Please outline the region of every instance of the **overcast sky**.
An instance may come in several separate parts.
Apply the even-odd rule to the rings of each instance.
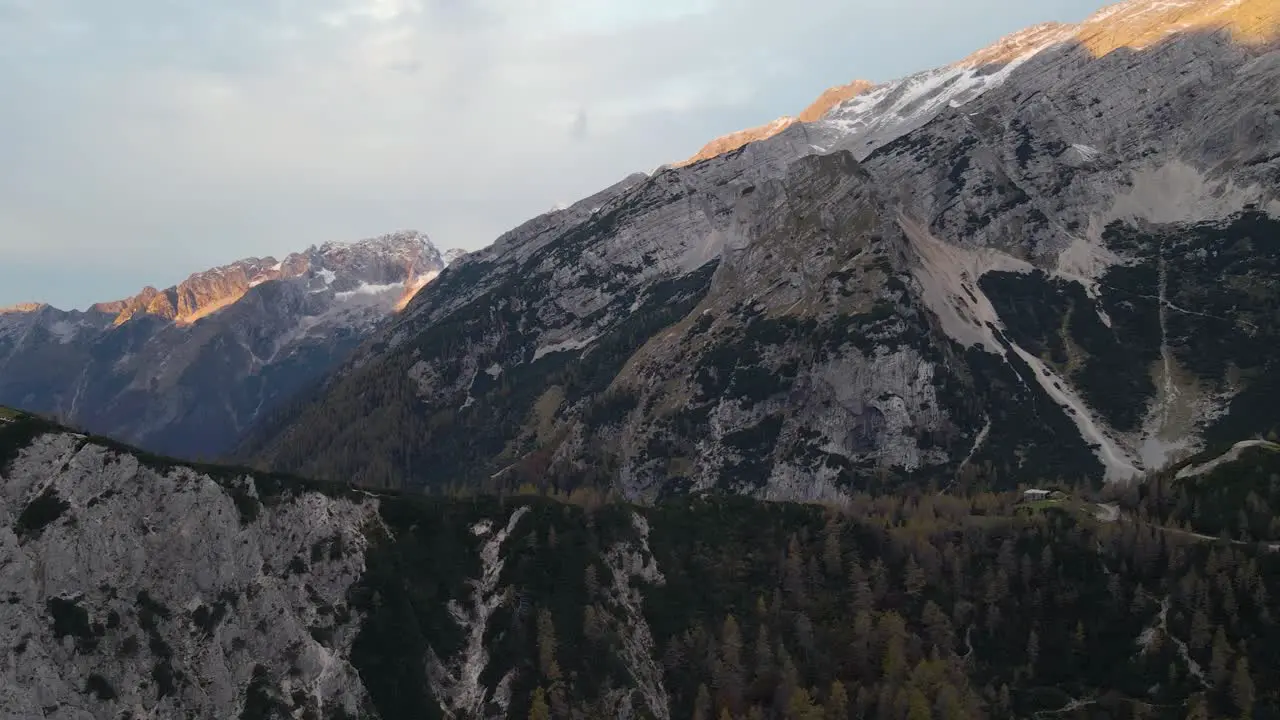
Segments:
[[[0,0],[0,305],[38,300],[69,308],[132,294],[145,285],[168,286],[197,270],[247,256],[281,255],[326,240],[352,240],[398,229],[422,229],[442,248],[485,246],[503,231],[562,202],[577,200],[629,174],[686,157],[714,136],[800,111],[826,87],[859,78],[883,80],[956,60],[1008,32],[1046,20],[1079,21],[1105,3],[1097,0],[412,0]]]

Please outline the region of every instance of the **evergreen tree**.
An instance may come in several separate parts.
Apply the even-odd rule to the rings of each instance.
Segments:
[[[551,716],[549,707],[547,703],[545,690],[541,687],[535,689],[532,700],[529,715],[529,720],[550,720]]]
[[[1231,684],[1231,694],[1232,702],[1242,718],[1251,719],[1255,702],[1255,687],[1249,671],[1248,660],[1245,656],[1237,660]]]
[[[693,720],[711,720],[712,700],[708,689],[705,684],[700,684],[696,695],[693,714]]]
[[[837,679],[832,684],[825,705],[825,720],[849,720],[849,702],[845,686]]]

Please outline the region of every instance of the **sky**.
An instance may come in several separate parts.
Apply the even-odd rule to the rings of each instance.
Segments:
[[[629,174],[686,158],[715,136],[799,112],[827,87],[860,78],[881,81],[957,60],[1007,33],[1044,20],[1079,21],[1104,4],[1103,0],[384,0],[0,0],[0,306],[36,300],[70,309],[131,295],[147,284],[165,288],[197,271],[245,257],[280,256],[326,241],[350,241],[407,228],[427,232],[439,248],[478,249],[526,219],[596,192]]]

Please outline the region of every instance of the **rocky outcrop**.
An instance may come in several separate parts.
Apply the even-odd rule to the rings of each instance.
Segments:
[[[733,132],[711,141],[691,157],[676,165],[683,166],[719,156],[738,149],[746,145],[770,138],[789,128],[797,122],[796,118],[790,117],[781,117],[769,123],[757,127]]]
[[[637,499],[712,487],[771,498],[830,498],[896,478],[951,482],[961,467],[1009,481],[1036,476],[1122,480],[1155,469],[1214,437],[1255,432],[1276,358],[1259,348],[1273,337],[1263,317],[1275,291],[1250,279],[1274,273],[1277,157],[1275,52],[1234,32],[1235,2],[1161,3],[1135,0],[1105,11],[1083,25],[1033,27],[959,63],[864,91],[823,116],[724,154],[627,182],[596,197],[536,219],[460,263],[320,391],[289,409],[282,424],[247,443],[244,455],[275,466],[375,484],[498,486],[533,481],[612,483]],[[1108,26],[1118,49],[1098,57],[1090,44]]]
[[[96,305],[84,312],[34,306],[0,315],[0,402],[58,416],[88,430],[142,445],[150,450],[188,457],[215,457],[232,448],[246,430],[264,414],[338,365],[378,323],[403,306],[445,267],[439,253],[421,233],[403,232],[348,244],[326,243],[277,261],[273,258],[249,259],[197,274],[162,292],[151,287],[126,300]]]
[[[808,107],[795,118],[800,122],[808,123],[818,121],[839,105],[873,89],[876,84],[866,80],[856,80],[850,83],[830,88],[825,91]]]
[[[113,718],[123,713],[151,717],[238,717],[284,705],[325,717],[356,716],[369,702],[356,670],[347,659],[361,619],[348,610],[347,595],[364,570],[364,526],[377,512],[376,501],[300,492],[280,504],[264,496],[252,477],[229,475],[216,479],[188,468],[151,465],[131,453],[110,449],[70,433],[55,432],[38,436],[0,471],[0,580],[7,601],[0,605],[0,661],[6,681],[0,695],[0,714],[6,717]]]

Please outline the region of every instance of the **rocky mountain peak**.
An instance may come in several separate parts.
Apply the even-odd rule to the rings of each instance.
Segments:
[[[410,230],[406,230],[348,243],[327,242],[304,253],[311,270],[336,273],[342,277],[339,285],[414,283],[427,274],[433,277],[444,267],[444,259],[426,234]],[[291,255],[285,264],[290,266],[295,259]]]
[[[1128,0],[1100,10],[1075,28],[1073,39],[1089,49],[1096,58],[1121,48],[1142,49],[1165,39],[1172,33],[1227,31],[1235,42],[1257,45],[1280,41],[1280,4],[1272,0]]]
[[[978,50],[953,66],[961,68],[979,68],[1004,65],[1010,62],[1037,52],[1051,45],[1065,41],[1070,37],[1076,26],[1055,22],[1048,22],[1035,25],[1004,36],[988,47]]]
[[[783,116],[769,123],[756,127],[738,131],[717,138],[708,143],[693,156],[676,164],[677,167],[687,166],[701,161],[719,156],[755,142],[773,137],[796,123],[798,119],[788,116]]]
[[[259,417],[346,358],[372,328],[400,309],[445,267],[440,253],[422,232],[402,231],[349,243],[322,243],[284,257],[250,257],[196,273],[165,290],[149,285],[130,298],[95,305],[87,312],[66,312],[47,306],[22,306],[33,310],[0,315],[0,402],[61,417],[86,429],[141,444],[154,451],[190,457],[213,455],[226,450]]]
[[[93,310],[115,316],[115,324],[119,325],[141,314],[158,317],[182,325],[188,325],[236,302],[252,288],[269,281],[307,277],[316,291],[330,289],[336,292],[353,292],[364,288],[402,285],[410,295],[435,276],[444,266],[443,258],[425,233],[407,230],[351,242],[326,242],[278,261],[273,257],[247,258],[193,274],[177,285],[163,290],[148,286],[130,298],[93,305]]]
[[[1227,31],[1235,42],[1258,46],[1280,41],[1280,4],[1272,0],[1130,0],[1106,7],[1079,24],[1043,23],[1019,30],[953,64],[880,84],[862,80],[829,89],[797,117],[785,116],[764,125],[731,133],[714,140],[677,166],[687,166],[776,136],[804,123],[804,143],[828,152],[838,149],[852,149],[859,157],[921,126],[947,108],[965,105],[1000,84],[1020,65],[1054,47],[1076,43],[1098,58],[1121,48],[1143,49],[1178,33]],[[825,140],[832,135],[846,141],[838,146]]]
[[[808,107],[797,116],[799,122],[807,123],[817,121],[826,115],[830,110],[844,102],[869,91],[877,85],[870,80],[859,79],[850,83],[829,88],[825,91]]]
[[[40,303],[21,303],[15,305],[4,307],[0,307],[0,314],[23,314],[36,312],[46,306]]]

